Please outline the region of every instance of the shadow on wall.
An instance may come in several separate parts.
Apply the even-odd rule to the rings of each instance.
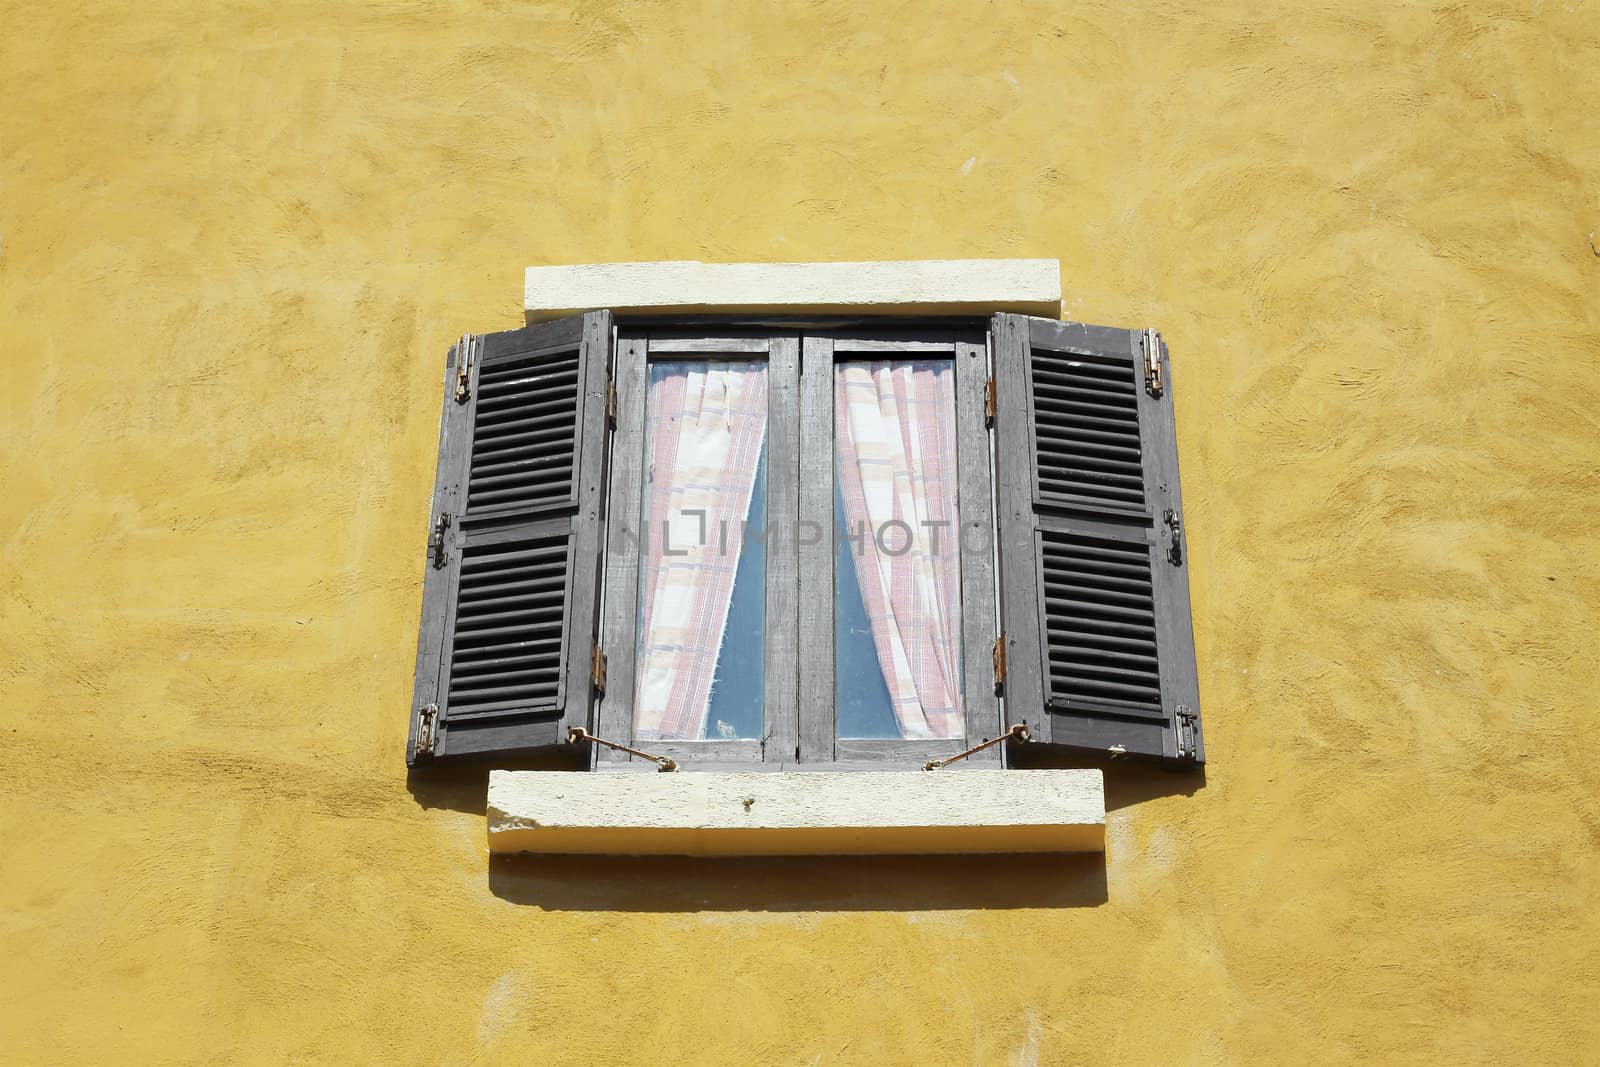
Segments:
[[[1094,907],[1108,902],[1104,853],[1084,854],[729,858],[701,859],[671,857],[492,855],[488,867],[489,890],[502,900],[552,911],[727,912],[867,911]],[[1105,772],[1107,809],[1113,811],[1163,796],[1191,796],[1205,786],[1204,772],[1172,773],[1153,766],[1121,761],[1078,761],[1071,766],[1099,766]],[[485,816],[488,768],[435,768],[408,775],[408,788],[421,806]],[[517,769],[553,769],[528,765]]]
[[[443,766],[430,765],[421,769],[409,768],[407,774],[407,789],[422,809],[444,809],[482,816],[486,813],[487,792],[490,764],[463,763]],[[554,755],[510,762],[498,761],[492,767],[512,770],[573,771],[580,769],[583,764],[563,758],[564,754],[559,750]]]
[[[1070,769],[1100,769],[1103,775],[1107,811],[1114,811],[1163,797],[1192,797],[1206,786],[1205,766],[1173,770],[1153,762],[1134,759],[1092,755],[1067,755],[1054,753],[1039,746],[1022,745],[1012,749],[1008,758],[1011,766],[1020,770],[1057,768]]]
[[[1107,902],[1104,856],[1098,853],[1057,855],[800,857],[705,859],[663,857],[490,856],[488,876],[491,892],[504,900],[554,911],[731,912],[867,911],[1092,907]]]

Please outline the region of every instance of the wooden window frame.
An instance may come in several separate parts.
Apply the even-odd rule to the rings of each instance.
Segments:
[[[711,329],[665,325],[641,326],[619,323],[615,348],[616,427],[612,439],[610,491],[605,536],[607,548],[602,596],[602,645],[607,651],[608,681],[598,709],[597,730],[603,738],[632,739],[637,670],[640,553],[646,537],[660,534],[645,530],[642,514],[648,365],[653,361],[694,357],[765,360],[768,368],[766,631],[762,738],[756,739],[648,742],[649,750],[686,766],[752,770],[768,765],[767,753],[784,750],[796,733],[796,692],[792,679],[799,666],[794,631],[797,619],[796,556],[794,541],[773,537],[771,531],[795,528],[797,487],[786,473],[798,469],[797,438],[791,429],[798,418],[799,333],[737,326]],[[618,769],[641,765],[637,759],[597,745],[596,767]]]
[[[898,329],[849,327],[808,332],[804,340],[801,409],[801,454],[811,460],[801,473],[801,515],[829,515],[828,535],[801,547],[801,653],[807,668],[800,677],[801,733],[798,761],[806,765],[859,764],[920,766],[992,737],[1001,729],[999,704],[994,689],[990,656],[998,625],[995,609],[995,538],[991,506],[992,456],[984,413],[984,395],[990,372],[986,333],[981,327],[939,327],[911,324]],[[835,566],[838,554],[832,523],[835,470],[835,366],[856,359],[949,356],[955,373],[958,509],[964,529],[979,528],[982,539],[961,538],[963,679],[966,740],[838,738],[835,663]],[[993,764],[1000,756],[998,746],[971,756],[974,765]],[[978,551],[966,551],[962,546],[976,541]]]
[[[767,550],[763,729],[759,739],[646,742],[640,746],[696,770],[911,769],[996,735],[1002,726],[990,661],[997,628],[992,442],[985,420],[985,395],[991,371],[986,324],[978,322],[851,325],[847,322],[756,325],[711,320],[695,323],[619,321],[614,344],[617,422],[612,437],[602,607],[602,642],[608,660],[608,681],[598,709],[597,730],[603,738],[632,739],[638,640],[637,602],[642,531],[643,473],[648,365],[656,360],[695,356],[766,360],[768,365]],[[967,740],[838,739],[835,715],[834,363],[897,356],[949,356],[956,375],[957,478],[964,542],[978,549],[962,553],[964,699]],[[597,745],[592,766],[602,770],[656,769],[652,763]],[[999,746],[972,756],[973,766],[999,766]]]

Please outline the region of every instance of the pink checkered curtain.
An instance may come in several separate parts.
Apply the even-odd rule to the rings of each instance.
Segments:
[[[766,432],[767,390],[765,365],[751,362],[677,361],[652,367],[648,398],[647,457],[644,509],[648,520],[643,551],[641,638],[634,728],[639,739],[693,740],[703,738],[714,679],[743,542],[743,533]]]
[[[848,535],[866,529],[850,546],[876,650],[903,738],[958,738],[964,735],[959,658],[961,619],[953,366],[949,362],[897,360],[841,363],[836,366],[836,426],[840,487]]]

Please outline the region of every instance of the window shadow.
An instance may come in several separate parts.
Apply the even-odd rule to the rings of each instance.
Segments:
[[[501,899],[550,911],[722,912],[887,911],[1095,907],[1108,901],[1104,853],[1033,855],[875,856],[735,858],[491,855],[488,874],[491,891]]]
[[[421,771],[408,767],[406,783],[408,790],[422,809],[445,809],[482,816],[486,815],[488,768],[462,767],[445,769],[431,768]]]
[[[1148,760],[1067,754],[1051,751],[1045,746],[1020,745],[1011,749],[1007,756],[1011,766],[1024,769],[1100,769],[1103,774],[1107,812],[1117,810],[1162,797],[1182,796],[1191,797],[1206,787],[1205,766],[1174,769]]]
[[[408,790],[422,809],[444,809],[481,816],[486,816],[489,773],[491,769],[557,771],[574,771],[586,767],[581,749],[572,748],[510,760],[501,757],[489,762],[408,768],[406,783]]]
[[[1205,769],[1174,771],[1147,765],[1131,765],[1124,761],[1115,761],[1103,768],[1107,811],[1117,810],[1162,797],[1192,797],[1206,786]]]

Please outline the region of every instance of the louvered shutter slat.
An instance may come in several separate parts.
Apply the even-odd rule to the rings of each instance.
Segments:
[[[1011,721],[1027,720],[1036,740],[1055,745],[1201,761],[1197,688],[1185,569],[1169,560],[1168,511],[1181,515],[1169,373],[1159,391],[1146,388],[1144,347],[1155,335],[1006,315],[994,321],[997,384],[1002,622],[1009,650],[1004,692]]]
[[[416,702],[419,709],[436,709],[431,751],[417,749],[423,717],[414,718],[407,762],[530,753],[548,747],[564,751],[567,728],[591,725],[590,661],[594,651],[600,556],[599,511],[606,426],[604,397],[610,361],[610,315],[596,313],[485,337],[472,346],[465,390],[447,389],[437,506],[450,517],[442,566],[430,572],[424,607],[424,640],[435,648],[419,652]]]
[[[488,509],[531,511],[575,507],[574,468],[579,456],[581,337],[573,346],[553,349],[540,345],[539,327],[513,333],[518,339],[491,346],[486,339],[483,365],[479,367],[475,391],[473,439],[466,500],[468,515]]]

